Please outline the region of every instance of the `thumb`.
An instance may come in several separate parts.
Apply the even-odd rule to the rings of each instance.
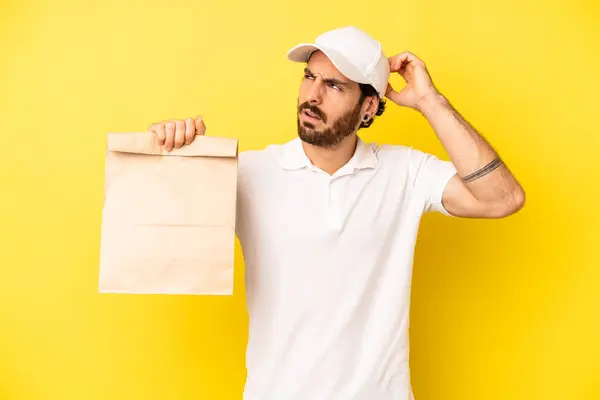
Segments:
[[[195,119],[196,136],[197,135],[204,135],[206,130],[206,127],[203,120],[202,116],[197,116]]]
[[[408,87],[404,87],[400,92],[397,91],[392,88],[391,84],[388,83],[388,87],[386,91],[386,97],[388,98],[397,105],[403,107],[410,106],[410,93]]]
[[[388,83],[386,90],[385,96],[393,102],[396,103],[398,103],[399,99],[399,92],[395,91],[391,85],[392,84]]]

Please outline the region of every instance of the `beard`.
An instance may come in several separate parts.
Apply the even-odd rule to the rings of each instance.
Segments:
[[[327,125],[327,116],[317,107],[305,102],[298,107],[297,119],[298,135],[301,140],[312,145],[325,148],[331,148],[337,146],[345,138],[351,135],[355,130],[360,119],[361,108],[362,104],[358,102],[354,109],[348,111],[341,116],[330,125],[321,130],[317,130],[312,123],[300,120],[300,113],[306,109],[317,115],[321,120],[323,124]]]

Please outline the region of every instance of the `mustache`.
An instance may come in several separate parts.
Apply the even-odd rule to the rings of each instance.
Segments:
[[[306,109],[317,115],[325,124],[327,121],[325,113],[320,110],[317,106],[311,105],[307,102],[303,102],[298,108],[298,113],[299,113]]]

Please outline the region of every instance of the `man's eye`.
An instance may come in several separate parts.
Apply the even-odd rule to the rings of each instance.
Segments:
[[[335,90],[339,91],[340,90],[342,89],[338,86],[332,83],[330,83],[329,86]]]
[[[305,74],[304,77],[308,79],[312,79],[313,77],[313,76],[309,74]]]

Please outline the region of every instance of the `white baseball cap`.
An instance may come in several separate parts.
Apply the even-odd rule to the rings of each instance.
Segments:
[[[288,51],[287,58],[295,62],[307,62],[314,51],[320,50],[325,54],[339,71],[349,79],[358,83],[369,84],[375,88],[381,99],[385,96],[390,73],[388,58],[384,54],[380,43],[363,31],[353,26],[348,26],[328,31],[318,36],[314,43],[302,43],[295,46]]]

